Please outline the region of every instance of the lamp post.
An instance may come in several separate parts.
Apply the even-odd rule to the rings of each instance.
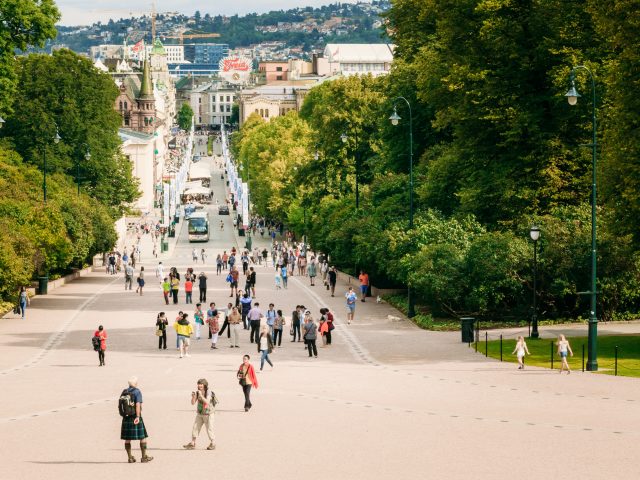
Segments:
[[[78,197],[80,194],[80,161],[77,161],[76,168],[76,174],[77,192]],[[91,159],[91,154],[88,146],[86,146],[86,151],[84,157],[87,162]]]
[[[537,242],[540,237],[540,229],[536,226],[532,226],[529,233],[530,237],[533,241],[533,249],[534,253],[533,260],[533,298],[532,304],[533,308],[532,319],[532,330],[530,334],[530,338],[535,339],[539,338],[537,312],[537,300],[536,296],[537,292]]]
[[[580,96],[575,87],[575,72],[580,69],[585,70],[589,75],[591,81],[592,91],[592,143],[584,146],[592,147],[592,184],[591,215],[592,219],[591,240],[591,287],[589,292],[584,292],[590,294],[590,311],[588,331],[588,358],[586,367],[588,371],[598,371],[597,354],[597,327],[596,302],[597,298],[596,283],[597,278],[596,239],[596,210],[597,176],[596,168],[597,164],[596,108],[596,99],[595,80],[592,72],[586,66],[580,65],[572,68],[570,75],[570,89],[565,95],[570,105],[576,105]]]
[[[408,100],[403,96],[399,96],[393,99],[393,105],[394,109],[392,115],[388,118],[395,127],[401,119],[397,112],[396,102],[400,100],[404,101],[408,107],[409,115],[409,164],[410,168],[409,177],[409,231],[413,230],[414,223],[413,220],[414,217],[413,202],[413,123],[411,106]],[[415,316],[415,303],[412,290],[409,281],[407,282],[408,296],[408,317],[411,318]]]
[[[45,204],[47,201],[47,185],[46,180],[47,174],[46,151],[46,146],[43,150],[43,199]],[[61,139],[58,128],[56,124],[56,133],[53,139],[55,144],[58,144]]]
[[[355,161],[355,191],[356,209],[359,209],[359,172],[358,149],[358,138],[357,131],[354,129],[355,143],[354,157]],[[343,143],[346,144],[349,138],[345,132],[340,137]]]

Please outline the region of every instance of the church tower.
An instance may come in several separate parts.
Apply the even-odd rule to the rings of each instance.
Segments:
[[[143,69],[143,75],[139,94],[136,100],[138,107],[138,130],[143,132],[150,133],[154,132],[154,125],[156,121],[156,111],[155,100],[149,65],[149,61],[145,59]]]

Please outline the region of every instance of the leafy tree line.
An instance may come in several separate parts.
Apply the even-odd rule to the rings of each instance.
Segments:
[[[51,0],[8,0],[0,3],[0,51],[0,67],[3,73],[0,83],[0,114],[5,121],[0,133],[0,282],[0,299],[14,299],[18,287],[43,274],[62,275],[72,267],[82,267],[97,253],[111,249],[117,240],[113,222],[138,195],[137,184],[132,175],[130,162],[121,154],[118,134],[119,116],[113,109],[118,90],[110,77],[96,70],[89,61],[67,50],[56,51],[52,56],[35,54],[17,57],[8,54],[16,49],[25,50],[30,46],[42,46],[47,39],[55,35],[55,24],[60,14]],[[43,199],[45,157],[47,180],[47,203]]]
[[[438,314],[473,314],[488,317],[523,317],[531,314],[533,246],[528,228],[540,226],[537,303],[545,318],[586,316],[590,274],[590,216],[591,166],[590,149],[580,146],[590,141],[591,122],[590,85],[588,77],[577,75],[577,88],[584,94],[577,107],[570,107],[564,98],[572,65],[586,64],[596,76],[599,144],[598,261],[598,316],[606,319],[637,312],[640,307],[640,237],[634,221],[640,212],[638,185],[637,92],[638,34],[633,21],[620,12],[632,11],[636,2],[619,0],[606,7],[594,1],[395,0],[386,18],[397,48],[392,73],[384,78],[354,77],[324,83],[309,92],[300,112],[264,122],[253,116],[234,137],[233,152],[245,168],[249,168],[254,207],[258,213],[283,220],[299,235],[306,233],[316,249],[329,252],[334,262],[343,269],[368,268],[376,284],[411,285],[425,309]],[[404,101],[395,102],[401,121],[396,127],[388,121],[396,98],[403,95],[412,106],[415,222],[409,230],[409,112]],[[359,184],[360,208],[355,207],[356,176]]]

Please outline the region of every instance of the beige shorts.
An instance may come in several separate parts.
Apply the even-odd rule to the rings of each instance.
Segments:
[[[184,336],[180,335],[182,336],[179,336],[179,342],[180,342],[185,346],[190,346],[190,337]]]

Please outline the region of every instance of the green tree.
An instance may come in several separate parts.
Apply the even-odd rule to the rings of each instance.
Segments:
[[[181,129],[186,131],[190,130],[194,114],[193,110],[189,104],[186,102],[182,104],[178,114],[177,122]]]
[[[0,4],[0,111],[3,116],[12,111],[13,97],[16,92],[17,77],[15,73],[15,50],[25,51],[29,46],[37,46],[42,47],[47,39],[55,38],[56,34],[55,24],[60,18],[60,14],[53,0],[3,0]]]
[[[59,172],[76,177],[79,169],[79,180],[83,188],[100,201],[112,208],[114,215],[120,214],[126,204],[132,202],[139,194],[131,172],[131,165],[121,153],[118,132],[121,120],[114,108],[114,104],[118,91],[111,77],[95,69],[90,61],[64,49],[49,55],[32,54],[20,59],[18,66],[19,89],[15,97],[15,103],[20,106],[7,118],[6,126],[1,133],[11,138],[16,149],[26,161],[41,168],[46,153],[48,173]],[[61,139],[58,145],[52,141],[56,133],[56,125]],[[89,161],[85,157],[88,150],[91,154]]]

